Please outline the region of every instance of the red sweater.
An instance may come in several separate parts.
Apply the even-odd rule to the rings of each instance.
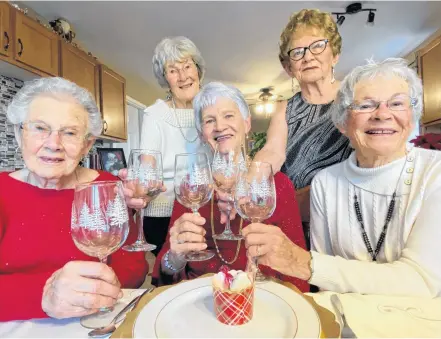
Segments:
[[[41,308],[42,292],[46,281],[55,271],[61,268],[68,262],[73,260],[88,261],[98,261],[98,259],[88,256],[77,249],[71,237],[71,213],[74,190],[70,189],[63,190],[43,189],[33,186],[10,177],[8,173],[2,172],[0,176],[0,321],[21,320],[48,317]],[[135,288],[141,285],[147,273],[147,264],[143,252],[127,252],[120,249],[108,258],[108,263],[114,270],[123,288]],[[127,243],[133,243],[137,237],[136,225],[132,221]],[[109,173],[101,171],[99,177],[94,181],[119,180]]]
[[[293,185],[286,175],[279,172],[275,175],[275,179],[277,198],[276,208],[271,218],[267,219],[264,223],[280,227],[290,240],[299,246],[305,249],[305,242],[299,210],[297,202],[295,198],[295,191]],[[170,248],[169,237],[167,235],[167,240],[157,258],[153,272],[153,279],[157,281],[159,285],[174,283],[184,279],[192,279],[207,273],[217,273],[220,267],[223,263],[217,254],[210,260],[198,262],[188,262],[185,269],[178,274],[171,276],[166,275],[161,272],[161,259]],[[283,275],[261,264],[260,268],[263,273],[294,284],[303,292],[309,292],[309,284],[302,280]],[[200,215],[206,219],[205,229],[207,232],[206,236],[208,248],[216,252],[214,242],[212,238],[211,221],[211,202],[199,209]],[[226,261],[230,261],[234,258],[238,243],[237,241],[217,241],[220,252]],[[244,242],[242,240],[238,258],[233,264],[229,265],[230,269],[245,270],[247,260]],[[170,228],[179,217],[184,213],[191,212],[176,201],[175,201],[169,227]],[[216,203],[214,204],[213,210],[214,229],[216,234],[221,233],[224,229],[224,225],[220,224],[220,213]],[[237,216],[231,223],[231,229],[236,235],[239,231],[241,217]],[[243,228],[250,223],[243,221]]]

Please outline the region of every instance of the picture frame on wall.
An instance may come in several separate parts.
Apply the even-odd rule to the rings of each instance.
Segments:
[[[109,172],[114,175],[117,176],[120,169],[126,168],[127,166],[123,148],[97,148],[98,153],[100,162],[101,170]]]

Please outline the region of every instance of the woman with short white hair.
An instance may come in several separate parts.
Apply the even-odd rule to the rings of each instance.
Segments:
[[[205,72],[205,62],[195,44],[187,37],[166,37],[156,46],[152,61],[154,74],[160,86],[168,91],[166,100],[159,99],[151,106],[145,109],[142,127],[140,148],[154,150],[162,152],[164,183],[166,191],[162,193],[145,208],[143,225],[145,237],[148,242],[157,246],[153,253],[157,255],[165,241],[175,198],[173,187],[175,154],[203,151],[203,146],[200,141],[195,125],[192,100],[199,91]]]
[[[199,215],[194,215],[190,210],[175,202],[171,219],[168,239],[157,258],[152,276],[162,284],[167,284],[198,277],[206,273],[217,273],[223,264],[228,264],[232,269],[244,270],[247,262],[245,244],[243,240],[234,241],[220,240],[213,239],[213,235],[221,233],[225,227],[220,223],[220,212],[216,207],[214,196],[209,203],[198,210]],[[201,134],[202,140],[208,144],[212,152],[216,151],[226,154],[231,151],[239,151],[243,145],[245,138],[251,127],[251,120],[249,108],[242,94],[237,88],[217,82],[212,82],[203,87],[193,101],[195,113],[196,124]],[[287,176],[279,172],[274,176],[277,202],[275,211],[271,217],[266,220],[262,227],[270,229],[280,228],[292,242],[297,244],[301,248],[306,248],[299,211],[295,197],[295,190]],[[305,292],[309,290],[309,285],[304,281],[277,273],[269,267],[261,267],[264,273],[295,284],[301,291]],[[201,261],[185,261],[185,253],[202,250],[208,247],[216,251],[215,256],[209,260]],[[249,222],[237,217],[231,223],[231,231],[238,235]]]
[[[355,152],[345,161],[322,170],[313,179],[311,193],[311,252],[306,251],[293,244],[280,232],[280,241],[285,249],[284,253],[269,244],[265,232],[259,227],[251,224],[245,231],[251,256],[260,253],[259,262],[272,266],[281,272],[306,280],[322,289],[341,293],[352,292],[364,294],[377,294],[432,297],[441,297],[441,252],[439,248],[441,233],[439,218],[441,195],[441,152],[412,147],[407,141],[422,113],[422,84],[415,71],[409,68],[404,59],[390,58],[378,63],[370,61],[365,65],[357,67],[343,80],[332,114],[332,119],[341,132],[348,137]],[[285,251],[289,246],[291,255],[287,256]]]
[[[97,312],[99,308],[113,306],[122,295],[121,288],[138,288],[144,280],[148,266],[142,253],[129,253],[118,250],[108,258],[108,266],[80,251],[75,245],[71,233],[71,216],[75,185],[95,181],[115,181],[119,179],[108,173],[81,167],[78,163],[88,152],[101,132],[102,126],[101,115],[90,93],[77,85],[62,78],[41,78],[26,83],[13,99],[7,110],[7,118],[15,127],[15,136],[21,150],[26,168],[17,171],[0,173],[0,306],[0,321],[19,320],[48,317],[61,318],[79,317]],[[132,221],[127,243],[134,242],[137,233],[135,225]]]

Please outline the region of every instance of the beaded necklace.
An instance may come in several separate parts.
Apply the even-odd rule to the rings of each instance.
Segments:
[[[385,239],[388,227],[394,211],[396,194],[398,187],[399,182],[405,167],[407,161],[405,161],[399,177],[397,181],[396,187],[393,193],[391,202],[389,204],[388,210],[386,216],[385,222],[374,252],[370,241],[366,232],[362,215],[357,195],[354,190],[354,207],[358,222],[359,222],[362,230],[363,241],[373,261],[377,261],[377,257],[380,251]]]

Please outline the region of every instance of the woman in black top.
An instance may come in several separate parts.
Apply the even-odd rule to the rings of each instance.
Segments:
[[[335,128],[330,118],[330,108],[339,88],[339,82],[334,79],[334,68],[338,61],[341,49],[341,37],[338,31],[337,26],[330,14],[316,10],[305,9],[292,15],[281,36],[279,59],[287,73],[298,81],[301,91],[288,100],[280,102],[272,119],[268,131],[267,142],[264,148],[256,154],[255,160],[269,162],[273,165],[274,171],[281,171],[287,174],[296,187],[296,193],[303,221],[309,222],[309,190],[312,179],[317,172],[324,168],[344,160],[350,155],[351,151],[348,139]]]

